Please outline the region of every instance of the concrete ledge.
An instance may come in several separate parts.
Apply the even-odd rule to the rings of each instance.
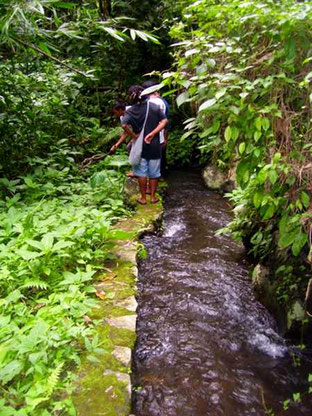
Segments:
[[[156,223],[161,220],[163,209],[161,202],[157,204],[148,204],[144,206],[138,206],[132,218],[123,219],[115,226],[116,230],[129,231],[129,238],[118,241],[114,249],[116,260],[104,266],[107,272],[98,278],[94,285],[99,303],[99,308],[93,311],[92,316],[85,318],[91,322],[96,319],[99,323],[96,328],[101,348],[107,352],[100,354],[94,354],[95,362],[89,362],[86,356],[82,358],[82,368],[76,384],[76,390],[72,396],[78,416],[130,416],[131,408],[131,395],[132,387],[130,378],[132,349],[135,343],[136,335],[136,315],[137,303],[135,298],[138,269],[137,265],[138,239],[142,233],[154,231]],[[136,201],[138,195],[130,197]]]

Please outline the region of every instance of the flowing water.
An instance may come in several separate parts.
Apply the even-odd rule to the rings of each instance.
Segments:
[[[230,209],[225,199],[203,187],[199,174],[180,172],[171,175],[165,206],[163,235],[148,235],[142,239],[149,252],[148,260],[143,262],[140,268],[138,321],[137,325],[138,339],[134,356],[134,382],[137,387],[133,397],[133,413],[137,416],[214,416],[266,415],[265,409],[274,409],[275,415],[312,415],[312,404],[307,402],[295,405],[286,414],[282,410],[282,403],[301,387],[297,385],[303,370],[294,368],[290,350],[285,341],[278,333],[274,320],[262,305],[256,301],[248,274],[249,265],[242,246],[225,236],[215,236],[215,231],[229,222],[231,218]]]

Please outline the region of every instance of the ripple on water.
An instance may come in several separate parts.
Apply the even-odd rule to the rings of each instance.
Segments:
[[[228,203],[218,195],[207,190],[201,185],[199,176],[195,174],[185,175],[177,175],[172,177],[166,203],[164,232],[162,236],[145,236],[143,240],[148,249],[149,257],[140,267],[138,320],[137,325],[138,339],[134,356],[134,382],[141,387],[134,395],[133,412],[138,416],[264,416],[264,400],[267,407],[280,412],[284,400],[300,389],[297,372],[291,365],[291,357],[285,341],[278,334],[274,320],[261,304],[255,300],[248,272],[248,262],[244,255],[243,247],[226,236],[215,236],[215,230],[226,225],[230,218]],[[312,406],[300,405],[292,409],[292,416],[311,415]]]

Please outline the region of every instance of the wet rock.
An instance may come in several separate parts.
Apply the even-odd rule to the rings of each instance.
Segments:
[[[131,394],[131,382],[130,375],[128,374],[110,370],[105,370],[103,374],[104,377],[109,375],[113,375],[116,376],[117,380],[122,383],[126,384],[127,387],[126,387],[129,398],[130,400]]]
[[[205,183],[209,189],[216,190],[220,190],[228,192],[232,191],[236,185],[235,181],[236,175],[234,167],[225,172],[220,169],[214,165],[205,167],[202,173],[202,175]]]
[[[107,318],[106,320],[109,325],[115,327],[128,330],[133,331],[135,332],[136,328],[136,315],[128,315],[124,316]]]
[[[119,300],[118,302],[118,306],[122,307],[130,311],[134,312],[137,310],[138,304],[134,296],[130,296],[123,300]]]
[[[125,347],[117,346],[112,353],[113,356],[118,360],[126,367],[130,367],[131,361],[131,356],[132,352],[130,348]]]
[[[138,180],[135,178],[127,177],[125,185],[125,192],[128,196],[132,196],[137,194],[139,193],[139,189]]]
[[[252,273],[252,282],[257,292],[262,294],[267,291],[270,284],[269,277],[269,270],[264,266],[260,264],[257,264],[254,269]]]

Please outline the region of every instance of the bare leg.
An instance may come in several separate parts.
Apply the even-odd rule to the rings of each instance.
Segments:
[[[151,194],[150,188],[149,177],[147,180],[147,187],[146,194],[149,195]]]
[[[155,196],[155,194],[157,187],[158,183],[158,179],[152,178],[151,177],[149,181],[150,183],[151,198],[151,202],[153,203],[158,202],[158,200]]]
[[[138,179],[141,196],[141,198],[137,201],[142,204],[146,204],[146,196],[147,178],[145,177],[139,177]]]

